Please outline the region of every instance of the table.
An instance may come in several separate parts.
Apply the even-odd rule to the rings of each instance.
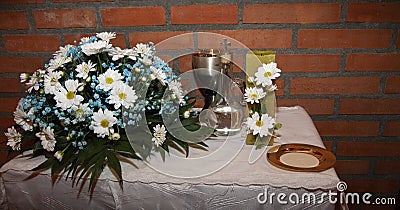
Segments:
[[[325,193],[335,190],[339,179],[333,168],[317,173],[306,173],[285,171],[274,167],[267,162],[265,154],[253,164],[248,164],[248,159],[252,146],[246,144],[233,160],[219,171],[203,177],[187,179],[170,177],[155,171],[142,162],[135,162],[137,169],[126,163],[122,163],[123,177],[125,181],[122,190],[110,171],[106,169],[102,174],[97,184],[91,199],[87,189],[88,182],[79,194],[79,186],[72,186],[71,180],[60,179],[53,187],[51,183],[49,171],[42,172],[34,178],[23,181],[31,174],[29,170],[45,159],[39,158],[34,159],[16,158],[1,167],[0,188],[1,192],[0,199],[0,209],[141,209],[301,209],[305,208],[334,209]],[[283,127],[279,131],[281,138],[275,143],[305,143],[324,147],[320,137],[310,117],[302,107],[280,107],[277,112],[277,121],[282,123]],[[282,205],[277,199],[278,193],[285,193],[286,197],[282,199],[288,203]],[[317,196],[315,202],[302,201],[302,195],[305,200],[310,194]],[[288,197],[293,194],[292,200],[296,200],[296,194],[300,202],[294,205]],[[212,145],[219,141],[211,142],[206,143]],[[265,203],[258,202],[266,199]],[[276,195],[270,199],[272,194]]]

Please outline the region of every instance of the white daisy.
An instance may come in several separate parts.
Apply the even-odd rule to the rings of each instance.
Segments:
[[[124,52],[125,55],[129,57],[128,58],[135,61],[136,60],[137,60],[138,53],[132,49],[125,49]]]
[[[29,115],[33,115],[34,111],[32,107],[27,114],[23,109],[22,104],[22,100],[20,100],[18,105],[16,109],[13,114],[14,116],[14,121],[19,125],[26,131],[32,131],[33,129],[33,122],[29,117]]]
[[[99,109],[98,112],[93,113],[93,119],[91,123],[91,126],[93,126],[94,132],[95,133],[96,133],[98,137],[104,137],[110,135],[110,133],[114,133],[113,132],[112,126],[117,123],[117,118],[114,117],[112,112],[106,109],[105,108],[104,113],[102,109]]]
[[[106,41],[100,40],[90,43],[86,43],[81,46],[82,51],[88,56],[99,53],[108,51],[108,50],[113,46]]]
[[[259,103],[259,100],[263,98],[266,94],[263,90],[262,88],[258,88],[254,87],[255,88],[250,87],[245,89],[245,93],[244,96],[246,101],[251,103],[251,104],[255,103]]]
[[[111,94],[108,98],[110,104],[114,104],[114,109],[119,109],[121,105],[125,107],[126,108],[132,107],[138,98],[136,95],[135,91],[132,87],[120,82],[111,90]]]
[[[259,134],[260,138],[261,137],[269,135],[273,135],[268,131],[274,127],[275,121],[275,120],[267,114],[262,114],[261,119],[257,111],[256,113],[252,115],[253,116],[247,118],[247,120],[246,125],[247,123],[247,128],[251,131],[253,135]]]
[[[37,76],[32,76],[32,78],[31,76],[29,80],[26,84],[27,88],[27,90],[30,94],[32,90],[37,90],[35,91],[39,90],[39,86],[40,88],[39,84],[40,78],[36,77]]]
[[[61,87],[58,92],[55,93],[55,97],[54,98],[57,102],[56,106],[61,108],[65,110],[72,107],[73,106],[78,106],[84,99],[81,95],[77,95],[76,93],[78,88],[81,84],[76,80],[69,80],[65,81],[65,88]]]
[[[272,85],[272,79],[275,79],[279,77],[280,75],[281,70],[277,68],[277,64],[273,62],[271,62],[267,64],[263,64],[263,66],[258,68],[258,70],[255,74],[255,81],[257,85],[261,85],[260,84],[264,87],[267,86]]]
[[[43,81],[43,78],[45,74],[45,71],[40,69],[37,70],[37,71],[33,73],[29,80],[26,84],[28,89],[26,90],[30,93],[33,90],[39,90],[39,83]]]
[[[268,88],[269,93],[270,92],[274,92],[273,91],[277,90],[277,86],[278,85],[274,84],[272,85]]]
[[[100,75],[99,74],[98,80],[99,78],[99,87],[104,90],[106,91],[111,90],[114,86],[120,82],[122,82],[123,76],[117,71],[113,71],[115,70],[108,69],[106,72]]]
[[[112,140],[119,140],[120,138],[120,134],[118,133],[114,133],[112,136]]]
[[[54,155],[55,158],[59,160],[57,161],[60,161],[61,163],[64,153],[61,151],[57,151]]]
[[[92,111],[90,107],[89,108],[89,103],[85,103],[83,104],[79,104],[81,105],[72,108],[73,112],[74,110],[75,116],[77,121],[84,121],[87,116],[91,115]]]
[[[45,75],[44,80],[44,90],[46,94],[54,94],[62,87],[60,83],[59,82],[60,77],[61,79],[62,72],[56,71],[52,71],[54,72],[49,72]]]
[[[55,70],[67,63],[71,62],[72,61],[71,58],[66,56],[67,55],[61,54],[57,54],[54,58],[50,60],[49,65],[47,68],[48,71],[50,72]]]
[[[76,71],[79,73],[76,76],[76,77],[86,79],[88,76],[90,71],[96,71],[96,67],[95,69],[96,64],[93,64],[90,59],[88,62],[89,63],[84,62],[78,65],[77,66],[75,70]]]
[[[151,58],[152,57],[146,56],[144,57],[143,57],[142,61],[145,66],[149,66],[152,65],[153,62]]]
[[[100,38],[101,40],[109,42],[111,38],[112,39],[116,38],[116,33],[114,32],[104,32],[100,33],[96,33],[96,37]]]
[[[54,56],[63,57],[67,57],[67,53],[69,52],[71,48],[75,48],[75,46],[73,45],[67,44],[69,45],[67,45],[64,47],[62,47],[62,46],[58,48],[60,49],[53,54]]]
[[[21,73],[20,76],[20,82],[23,83],[27,81],[30,77],[30,75],[26,73]]]
[[[249,83],[254,83],[255,79],[254,77],[248,77],[248,79],[247,79]]]
[[[90,38],[88,37],[82,37],[80,41],[82,45],[83,44],[84,44],[90,41]]]
[[[189,112],[188,110],[184,112],[183,115],[184,118],[189,118],[190,116],[190,110]]]
[[[112,56],[112,60],[115,61],[116,61],[124,57],[125,55],[125,50],[120,49],[122,48],[116,47],[115,48],[109,51],[109,55]]]
[[[168,85],[169,91],[170,89],[173,93],[173,95],[179,102],[181,105],[184,101],[184,97],[182,87],[181,88],[182,84],[179,81],[175,80],[171,81]]]
[[[42,148],[48,151],[53,151],[55,147],[56,141],[54,135],[54,129],[50,128],[52,127],[47,127],[43,129],[42,130],[42,131],[38,133],[36,133],[36,137],[40,138],[41,142]]]
[[[151,53],[151,48],[147,46],[148,45],[142,43],[138,43],[134,48],[134,50],[135,52],[140,54],[142,58],[143,57]]]
[[[21,140],[22,136],[14,127],[9,128],[5,134],[8,140],[7,145],[8,147],[9,145],[12,149],[13,150],[20,150],[21,148]]]
[[[153,136],[152,140],[153,142],[157,147],[163,144],[163,143],[166,139],[166,134],[167,132],[164,126],[165,125],[161,125],[161,127],[158,123],[153,129],[154,129]]]
[[[165,78],[166,80],[166,74],[160,69],[154,68],[156,67],[151,66],[150,69],[152,72],[152,74],[151,74],[153,77],[158,79],[164,86],[166,82]]]

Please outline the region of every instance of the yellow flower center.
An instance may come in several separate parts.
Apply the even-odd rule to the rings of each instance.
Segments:
[[[118,95],[120,99],[126,99],[126,96],[128,96],[124,93],[119,93],[119,95]]]
[[[256,121],[256,125],[259,127],[263,126],[263,122],[261,120],[257,120],[259,121]]]
[[[75,93],[72,91],[68,91],[66,95],[67,99],[69,99],[70,100],[75,98]]]
[[[104,119],[102,121],[101,119],[100,125],[104,128],[108,128],[109,122],[108,120]]]
[[[270,72],[265,72],[264,75],[264,77],[268,77],[272,76],[272,73]]]
[[[258,94],[254,93],[250,95],[250,98],[254,100],[258,98]]]
[[[83,114],[83,110],[81,109],[79,109],[75,112],[79,115],[82,115]]]
[[[82,67],[83,72],[88,73],[90,69],[89,68],[89,67],[85,65],[85,66]]]
[[[112,84],[113,83],[113,79],[109,77],[108,76],[105,80],[106,83],[108,84]]]
[[[52,78],[50,81],[52,83],[54,83],[58,80],[56,78]]]

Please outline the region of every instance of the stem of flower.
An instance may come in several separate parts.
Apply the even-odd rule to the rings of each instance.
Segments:
[[[71,143],[71,142],[62,150],[62,154],[63,153],[70,147]]]

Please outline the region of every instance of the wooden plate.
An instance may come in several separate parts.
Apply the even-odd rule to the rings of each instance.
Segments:
[[[275,146],[268,150],[267,155],[267,161],[276,167],[286,170],[300,172],[318,172],[326,170],[330,168],[335,164],[336,160],[335,155],[331,152],[325,149],[313,145],[301,144],[285,144],[281,145]]]

